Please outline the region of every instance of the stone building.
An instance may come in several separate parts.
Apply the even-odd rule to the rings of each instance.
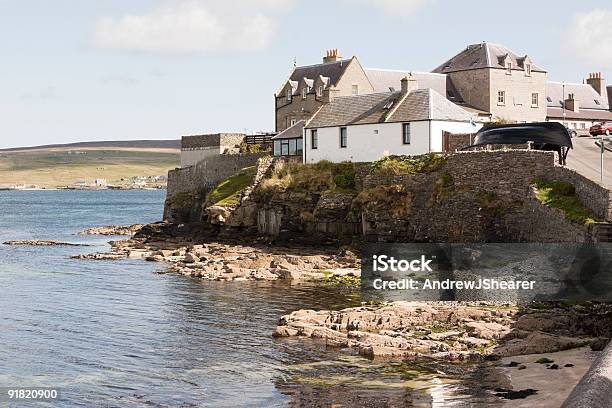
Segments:
[[[535,64],[528,55],[518,55],[502,45],[485,42],[470,45],[432,71],[435,73],[446,74],[458,97],[468,105],[482,111],[490,113],[493,120],[505,120],[515,122],[523,122],[542,121],[546,120],[547,105],[545,101],[546,91],[547,72]]]
[[[612,87],[606,87],[602,72],[590,73],[584,84],[574,83],[547,82],[547,120],[564,123],[568,128],[579,133],[586,133],[592,125],[599,122],[612,120],[612,113],[610,109],[610,97],[612,93]]]
[[[373,88],[357,58],[343,59],[337,49],[328,51],[322,63],[308,66],[294,67],[286,80],[275,95],[275,130],[279,132],[285,130],[301,120],[308,120],[315,113],[318,108],[329,100],[330,96],[340,96],[355,95],[374,92]]]
[[[242,143],[245,138],[245,134],[237,133],[218,133],[214,134],[187,136],[183,136],[181,142],[181,168],[193,166],[202,160],[208,158],[222,154],[228,150],[235,149]]]

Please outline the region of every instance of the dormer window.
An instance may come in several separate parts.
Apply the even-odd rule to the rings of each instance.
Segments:
[[[290,102],[292,101],[292,91],[291,89],[287,89],[286,93],[287,101]]]
[[[525,75],[527,76],[531,76],[531,64],[526,64],[525,67]]]
[[[322,97],[324,92],[324,86],[322,85],[320,85],[317,90],[317,95],[320,97]]]
[[[352,95],[359,95],[359,85],[357,84],[353,84],[351,90]]]
[[[304,87],[302,90],[302,99],[306,99],[307,98],[308,90],[309,90],[308,87]]]
[[[506,65],[506,73],[507,75],[511,75],[512,73],[512,62],[507,62]]]

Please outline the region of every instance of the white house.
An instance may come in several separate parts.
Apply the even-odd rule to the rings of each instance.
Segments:
[[[408,75],[401,82],[401,91],[339,97],[334,98],[318,110],[304,128],[304,149],[303,158],[305,163],[312,163],[324,160],[335,162],[347,161],[362,162],[374,161],[389,155],[416,155],[443,151],[443,132],[460,133],[475,133],[482,125],[474,122],[473,114],[463,109],[432,89],[418,89],[417,81]]]

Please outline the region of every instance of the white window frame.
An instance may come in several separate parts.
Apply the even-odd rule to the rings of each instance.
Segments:
[[[505,90],[500,90],[498,91],[497,100],[497,105],[504,106],[506,102],[506,97]]]
[[[507,62],[506,65],[506,74],[508,75],[512,75],[512,62]]]
[[[324,92],[324,85],[319,85],[318,89],[317,94],[319,97],[322,97]]]
[[[347,127],[340,127],[339,132],[339,142],[340,148],[347,148],[348,146],[348,131]]]
[[[402,126],[402,144],[405,145],[410,145],[411,143],[411,125],[408,121],[408,123],[403,123]]]
[[[532,93],[531,96],[531,106],[535,108],[539,107],[539,93]]]
[[[290,126],[294,126],[297,122],[297,120],[295,119],[291,119],[290,122]]]
[[[286,98],[288,102],[292,102],[292,91],[291,89],[287,89],[286,94]]]
[[[308,87],[304,87],[303,89],[302,87],[302,98],[303,100],[307,99],[308,89]]]
[[[531,64],[526,64],[525,67],[525,75],[527,76],[531,76]]]
[[[352,84],[351,90],[351,94],[354,95],[359,95],[359,85],[357,84]]]

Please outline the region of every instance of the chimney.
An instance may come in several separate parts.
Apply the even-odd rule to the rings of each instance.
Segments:
[[[326,55],[323,59],[323,64],[328,63],[335,62],[343,60],[342,59],[338,50],[339,49],[332,49],[326,51]]]
[[[595,89],[595,90],[599,95],[603,96],[606,91],[605,80],[601,72],[593,72],[595,73],[590,73],[588,79],[586,80],[587,84],[588,84]]]
[[[325,103],[329,103],[333,101],[333,100],[337,95],[339,91],[337,88],[332,85],[326,88],[323,93],[322,102]]]
[[[418,85],[417,81],[413,77],[411,73],[408,73],[405,77],[401,79],[401,95],[405,95],[417,89],[418,89]]]
[[[579,101],[575,98],[573,93],[569,93],[567,99],[564,101],[565,109],[574,112],[579,112]]]

